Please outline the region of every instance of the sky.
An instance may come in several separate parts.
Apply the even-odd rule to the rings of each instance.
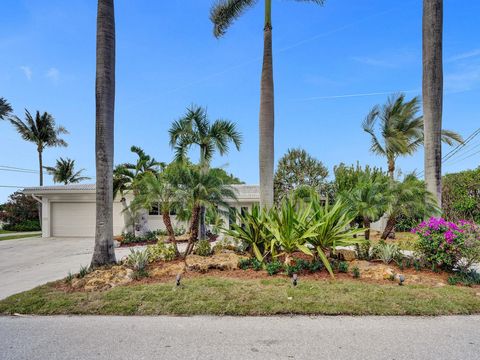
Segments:
[[[331,170],[339,163],[385,166],[385,159],[370,153],[370,136],[362,131],[361,123],[373,105],[384,103],[391,94],[405,91],[408,98],[421,94],[421,0],[328,0],[324,6],[289,0],[273,0],[273,36],[275,91],[275,157],[277,161],[289,148],[302,147]],[[220,166],[250,184],[258,184],[258,132],[259,90],[263,41],[263,8],[261,1],[233,24],[223,39],[214,38],[208,12],[213,0],[115,0],[117,50],[115,132],[115,164],[135,160],[129,146],[137,145],[160,161],[171,161],[173,154],[168,141],[168,130],[172,122],[182,116],[189,105],[195,104],[207,107],[210,120],[221,118],[236,122],[244,137],[240,152],[232,149],[228,155],[214,158],[212,166]],[[64,138],[70,145],[66,148],[47,148],[44,153],[44,165],[53,165],[58,157],[70,157],[95,181],[95,56],[96,0],[2,0],[2,20],[0,24],[0,96],[10,101],[16,115],[24,119],[24,110],[48,112],[71,133]],[[443,128],[457,131],[466,138],[479,127],[480,65],[480,21],[480,0],[444,0],[444,71],[445,83]],[[22,140],[9,123],[3,120],[0,124],[0,165],[33,170],[26,172],[0,170],[0,203],[18,187],[38,185],[38,160],[35,146]],[[445,173],[478,167],[480,158],[480,136],[443,166]],[[423,169],[423,150],[413,156],[399,159],[398,167],[404,173]],[[45,185],[53,184],[51,176],[46,175]],[[192,160],[198,160],[198,152],[191,152]]]

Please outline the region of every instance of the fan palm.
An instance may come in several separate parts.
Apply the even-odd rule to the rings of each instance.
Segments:
[[[261,91],[259,120],[260,138],[259,160],[260,182],[260,206],[269,208],[273,206],[274,198],[274,92],[273,69],[272,38],[272,22],[271,18],[272,6],[272,0],[264,0],[265,7],[264,34],[264,48],[261,81]],[[210,18],[214,26],[213,32],[215,37],[219,38],[225,34],[229,26],[249,8],[253,7],[258,1],[256,0],[216,0],[211,10]],[[301,0],[304,2],[309,2],[322,5],[325,0]]]
[[[233,122],[226,120],[219,119],[210,124],[206,110],[198,106],[191,106],[187,111],[184,117],[173,123],[169,131],[170,137],[170,144],[175,150],[175,157],[177,161],[186,161],[188,151],[194,144],[200,148],[200,165],[204,170],[208,170],[213,155],[217,150],[221,156],[229,152],[229,143],[233,143],[237,150],[239,150],[242,142],[242,137]],[[205,218],[205,207],[200,208],[200,238],[204,239],[206,235]]]
[[[97,17],[96,62],[96,84],[95,88],[96,102],[96,227],[94,251],[90,267],[96,267],[116,262],[113,241],[113,171],[114,149],[114,117],[115,95],[115,27],[114,0],[98,0]]]
[[[75,171],[75,160],[73,160],[68,158],[66,159],[61,158],[56,160],[56,164],[55,167],[44,167],[50,175],[52,175],[55,183],[62,183],[66,185],[72,183],[78,183],[82,181],[88,180],[91,178],[81,175],[84,169],[80,169],[79,171]]]
[[[34,143],[37,148],[39,163],[39,182],[40,186],[43,186],[43,150],[48,147],[67,146],[67,144],[60,136],[60,135],[69,133],[64,127],[60,126],[57,127],[54,119],[52,115],[46,112],[42,114],[38,111],[37,111],[34,118],[27,109],[25,111],[25,122],[16,116],[11,117],[8,119],[24,140]]]
[[[371,151],[387,158],[389,175],[393,179],[394,175],[396,159],[400,156],[412,155],[418,148],[424,144],[424,124],[422,115],[418,115],[420,104],[419,98],[415,97],[407,102],[405,99],[405,94],[399,94],[388,99],[387,103],[382,106],[376,105],[367,116],[362,125],[363,130],[371,135],[372,144]],[[463,142],[462,136],[452,131],[442,130],[442,141],[450,145],[457,142]],[[378,120],[381,124],[377,135],[375,128]]]
[[[13,110],[11,106],[7,101],[5,98],[1,98],[0,96],[0,120],[5,119]]]
[[[424,158],[425,168],[425,179],[428,190],[436,195],[438,204],[441,208],[442,180],[442,154],[441,141],[443,94],[443,0],[423,0],[422,39],[423,72],[422,79],[422,91],[424,118],[425,148]]]

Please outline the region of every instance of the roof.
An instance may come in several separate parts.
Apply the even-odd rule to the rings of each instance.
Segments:
[[[22,192],[26,194],[51,194],[74,193],[90,193],[95,192],[96,186],[95,184],[71,184],[69,185],[39,186],[35,187],[29,187],[25,188]],[[239,201],[250,200],[254,201],[258,201],[260,196],[259,185],[248,185],[242,184],[240,185],[231,185],[235,191],[237,195]]]

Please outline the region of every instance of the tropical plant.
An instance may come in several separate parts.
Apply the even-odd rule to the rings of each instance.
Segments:
[[[327,252],[332,253],[337,246],[348,246],[357,245],[364,242],[364,240],[355,236],[364,232],[364,228],[352,228],[351,225],[355,217],[351,215],[343,202],[339,199],[333,206],[326,203],[323,206],[318,199],[312,201],[312,212],[311,223],[318,225],[315,230],[315,235],[308,238],[307,242],[315,248],[315,253],[320,259],[333,278],[333,271],[327,256]]]
[[[418,115],[420,104],[419,98],[415,97],[408,101],[405,100],[405,94],[400,94],[389,98],[386,104],[382,106],[376,105],[367,116],[362,125],[364,131],[371,135],[372,144],[371,151],[376,154],[383,156],[387,159],[389,176],[393,179],[395,170],[395,162],[399,156],[412,155],[418,148],[424,144],[424,121],[421,115]],[[462,136],[452,131],[446,130],[442,130],[442,141],[450,145],[456,142],[463,142]],[[378,120],[381,123],[377,134],[375,127]]]
[[[0,97],[0,120],[7,118],[9,115],[13,110],[11,106],[4,97]]]
[[[390,200],[386,210],[387,218],[386,226],[381,236],[384,241],[394,230],[398,217],[410,218],[415,216],[422,218],[434,215],[439,212],[434,195],[428,192],[423,181],[419,180],[414,173],[406,176],[402,182],[398,181],[391,181],[388,190]]]
[[[194,254],[201,256],[205,256],[203,257],[210,256],[212,253],[212,249],[208,240],[201,240],[197,242],[194,249]]]
[[[316,230],[320,224],[311,222],[310,219],[312,205],[302,202],[296,203],[289,198],[285,198],[281,203],[278,210],[271,209],[268,213],[268,218],[266,226],[273,238],[271,249],[273,257],[285,255],[285,264],[290,265],[292,260],[291,254],[296,251],[300,251],[308,255],[314,256],[312,252],[306,245],[307,240],[317,235]],[[276,253],[276,247],[280,252]]]
[[[2,209],[0,212],[0,221],[5,223],[3,227],[5,230],[22,231],[19,229],[26,228],[33,231],[40,230],[39,216],[38,211],[37,201],[30,196],[25,195],[18,191],[9,196],[8,201],[2,205]]]
[[[44,167],[50,175],[52,175],[55,183],[62,183],[66,185],[73,183],[78,183],[90,179],[90,177],[82,176],[83,169],[78,170],[80,171],[75,171],[75,160],[67,158],[65,159],[61,158],[56,160],[56,164],[55,167],[50,167],[46,166]]]
[[[227,120],[219,119],[210,124],[206,109],[193,105],[187,109],[186,114],[180,120],[174,121],[169,131],[170,137],[170,144],[175,151],[175,157],[177,161],[186,162],[188,150],[194,145],[198,146],[200,150],[200,158],[199,165],[203,171],[208,171],[212,157],[217,150],[221,156],[229,152],[229,142],[231,141],[239,151],[242,140],[241,135],[237,129],[235,123]],[[206,209],[202,206],[200,210],[200,239],[205,239],[206,235],[205,216]],[[214,170],[218,176],[223,176],[223,174],[218,174],[219,170]]]
[[[422,33],[422,92],[424,119],[424,141],[425,145],[424,158],[425,167],[424,171],[427,190],[436,196],[438,206],[442,209],[442,200],[441,196],[442,186],[442,146],[441,141],[442,119],[443,95],[443,0],[423,0]]]
[[[115,94],[115,31],[114,0],[98,0],[97,21],[96,60],[96,186],[96,221],[95,244],[91,264],[92,268],[116,262],[113,241],[113,168],[114,142],[114,116]]]
[[[285,155],[279,160],[275,174],[274,181],[274,186],[275,202],[277,203],[290,194],[292,191],[304,186],[315,189],[318,192],[324,194],[326,182],[325,180],[328,175],[328,171],[322,162],[313,157],[302,149],[289,149]]]
[[[43,151],[48,147],[67,146],[67,143],[59,136],[63,134],[68,134],[68,131],[62,126],[57,127],[54,119],[52,115],[46,112],[42,114],[38,111],[36,113],[34,118],[27,109],[25,112],[25,122],[16,116],[14,116],[7,118],[24,140],[34,143],[36,146],[38,154],[39,166],[39,182],[40,186],[43,186]]]
[[[274,251],[275,244],[273,241],[273,236],[267,226],[267,223],[269,218],[264,207],[262,210],[258,205],[253,205],[250,211],[238,215],[239,225],[235,222],[231,224],[231,229],[225,229],[225,235],[230,236],[235,239],[238,239],[245,244],[245,250],[249,252],[255,256],[257,260],[264,262],[266,256]]]
[[[389,243],[385,243],[384,241],[380,241],[374,248],[374,255],[383,262],[383,263],[388,264],[392,261],[399,255],[399,251],[398,246],[397,244]]]
[[[148,261],[151,262],[158,261],[156,260],[171,261],[177,257],[178,251],[173,245],[166,244],[162,241],[158,241],[155,245],[151,245],[147,246],[148,257]]]
[[[130,249],[130,253],[127,258],[126,262],[128,266],[132,267],[139,277],[146,276],[147,274],[146,269],[149,262],[149,254],[148,249],[140,250]]]
[[[274,198],[273,188],[274,168],[274,93],[273,70],[272,31],[272,22],[271,18],[272,8],[272,0],[265,0],[264,43],[264,48],[262,72],[261,78],[259,127],[260,131],[259,137],[260,139],[259,162],[260,176],[260,206],[269,208],[273,206]],[[225,34],[229,26],[249,8],[253,7],[258,2],[255,0],[216,0],[211,10],[210,18],[214,26],[213,32],[215,37],[219,38]],[[324,0],[303,0],[303,2],[309,2],[320,5],[324,4]]]
[[[474,170],[467,170],[456,173],[448,174],[443,177],[442,194],[443,214],[445,218],[451,221],[456,221],[463,219],[474,221],[480,224],[480,167]]]

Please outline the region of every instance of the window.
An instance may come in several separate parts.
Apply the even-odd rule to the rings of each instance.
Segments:
[[[232,229],[232,225],[236,223],[237,209],[234,207],[229,207],[229,228]]]
[[[155,205],[153,205],[149,211],[149,215],[160,215],[159,210],[159,205],[157,204]]]
[[[241,214],[242,218],[246,215],[248,214],[248,209],[249,211],[248,207],[241,207]],[[244,228],[245,228],[245,223],[242,221],[241,227]]]

